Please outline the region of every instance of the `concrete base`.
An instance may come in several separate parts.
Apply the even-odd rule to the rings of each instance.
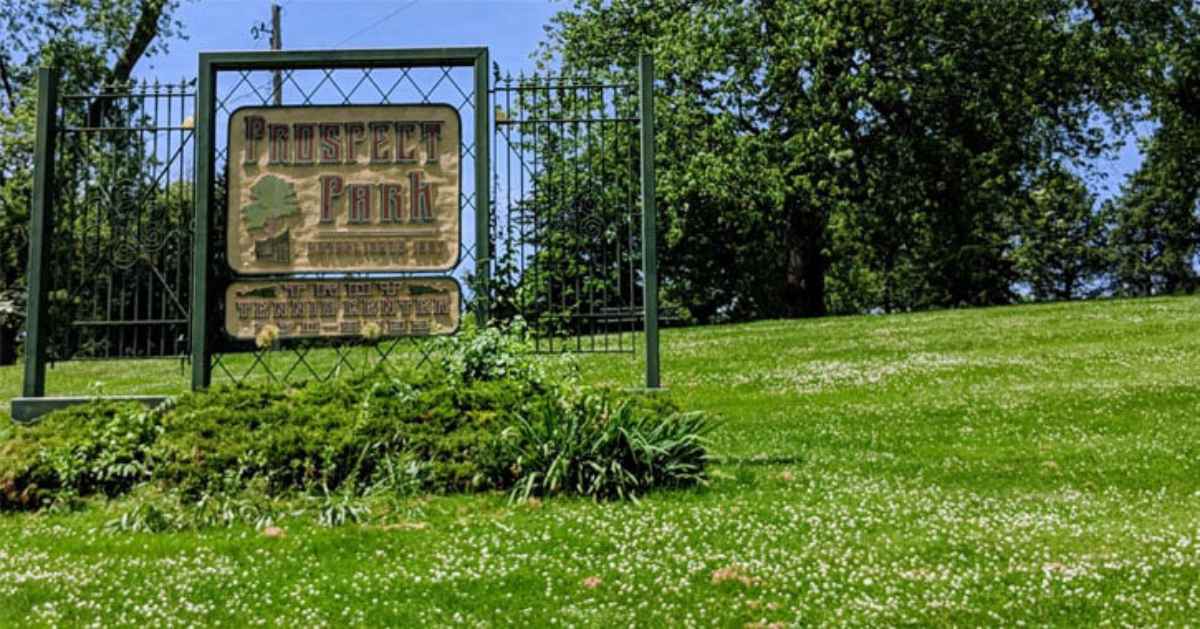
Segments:
[[[13,421],[19,423],[28,423],[47,413],[74,405],[100,400],[109,401],[129,401],[140,402],[151,408],[155,407],[167,400],[168,396],[77,396],[69,397],[14,398],[11,403],[10,413]]]

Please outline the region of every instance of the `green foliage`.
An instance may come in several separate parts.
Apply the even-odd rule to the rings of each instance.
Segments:
[[[1113,40],[1124,42],[1137,71],[1124,73],[1120,79],[1141,97],[1138,103],[1144,118],[1155,126],[1153,135],[1145,140],[1141,148],[1144,159],[1140,167],[1123,184],[1120,196],[1105,206],[1104,213],[1111,226],[1108,246],[1111,268],[1111,289],[1114,294],[1139,296],[1195,290],[1198,284],[1196,262],[1200,249],[1200,176],[1195,165],[1195,156],[1200,149],[1200,36],[1200,4],[1174,0],[1160,3],[1114,3],[1109,8],[1108,24],[1121,29],[1124,36]]]
[[[514,499],[526,499],[531,496],[570,493],[601,499],[634,499],[654,488],[690,485],[703,482],[707,456],[703,439],[709,427],[703,415],[696,413],[682,414],[671,408],[601,390],[588,392],[577,391],[562,399],[541,399],[533,404],[507,428],[502,443],[505,460],[512,460],[517,478],[511,494]]]
[[[1104,207],[1112,226],[1109,243],[1112,267],[1113,292],[1121,295],[1140,296],[1194,291],[1199,284],[1195,265],[1200,249],[1200,174],[1195,165],[1195,156],[1200,149],[1200,116],[1190,123],[1178,117],[1157,130],[1146,146],[1146,160],[1124,185],[1120,196]]]
[[[117,495],[150,478],[152,447],[161,431],[160,414],[136,403],[99,402],[53,413],[34,426],[17,428],[10,438],[0,442],[0,510],[42,508],[57,500],[69,500],[76,496],[94,494]]]
[[[39,66],[53,66],[61,69],[60,94],[89,92],[104,83],[126,82],[140,59],[166,53],[168,41],[182,35],[182,26],[172,17],[178,6],[177,0],[115,0],[100,2],[26,2],[22,0],[0,0],[0,89],[0,290],[23,286],[26,268],[28,213],[30,203],[37,96],[36,76]],[[90,156],[63,149],[57,158],[67,171],[88,162]],[[83,180],[59,187],[59,193],[83,187]],[[92,179],[99,176],[86,168],[78,169]],[[72,269],[83,274],[94,269]]]
[[[1055,168],[1039,177],[1030,195],[1030,201],[1018,214],[1018,242],[1012,253],[1016,268],[1022,280],[1028,283],[1034,297],[1043,300],[1067,300],[1097,295],[1103,287],[1100,277],[1106,266],[1104,218],[1094,210],[1095,200],[1079,177],[1059,168]]]
[[[227,387],[183,395],[159,409],[99,402],[53,413],[35,426],[14,428],[12,436],[0,443],[0,509],[34,509],[98,495],[114,497],[148,482],[170,493],[170,500],[135,507],[111,525],[122,531],[228,525],[235,522],[270,523],[277,513],[272,501],[300,496],[319,499],[314,510],[320,523],[330,526],[360,521],[367,515],[362,499],[397,499],[425,493],[510,489],[518,480],[525,484],[519,495],[577,493],[600,498],[632,498],[651,489],[697,482],[703,478],[705,456],[700,434],[706,424],[700,417],[680,415],[669,402],[608,391],[590,392],[574,382],[568,369],[553,375],[526,351],[520,323],[507,330],[470,330],[443,345],[442,360],[420,370],[377,369],[351,378],[286,387],[268,385]],[[557,462],[547,469],[535,454],[554,457]]]
[[[442,371],[459,381],[469,383],[506,379],[516,383],[544,384],[551,379],[542,363],[528,359],[528,354],[533,350],[528,327],[522,318],[515,317],[501,326],[484,328],[480,330],[470,327],[463,334],[441,337],[437,342],[438,357]],[[570,377],[574,372],[569,370],[559,376]],[[465,326],[474,326],[473,322],[466,322]]]
[[[265,387],[237,387],[184,396],[165,424],[159,447],[159,476],[192,496],[240,488],[253,479],[263,483],[268,494],[276,495],[297,490],[318,493],[344,488],[357,493],[399,480],[407,486],[419,481],[424,491],[451,491],[486,487],[489,443],[496,431],[495,416],[500,409],[523,402],[512,382],[465,384],[432,372],[396,373],[383,369],[356,378],[273,391]],[[420,472],[404,478],[405,458],[428,462]]]
[[[182,519],[179,512],[168,509],[157,503],[151,502],[139,502],[127,510],[118,517],[106,523],[105,529],[111,532],[117,532],[158,533],[181,528]]]
[[[352,495],[345,492],[326,496],[319,507],[317,521],[321,526],[330,527],[336,527],[360,522],[369,514],[369,510]]]
[[[1129,129],[1148,99],[1153,120],[1165,123],[1177,109],[1194,129],[1200,109],[1196,58],[1200,10],[1194,1],[1174,0],[1162,3],[1000,0],[974,3],[937,0],[866,2],[643,2],[636,0],[577,0],[555,18],[541,56],[546,66],[562,63],[562,73],[613,76],[629,82],[638,52],[655,52],[659,80],[656,101],[662,285],[668,299],[684,304],[695,318],[785,316],[1006,303],[1018,298],[1014,286],[1029,282],[1041,296],[1083,295],[1073,278],[1094,273],[1096,253],[1053,244],[1044,257],[1019,243],[1057,243],[1065,229],[1097,235],[1099,219],[1081,216],[1082,205],[1070,207],[1069,228],[1047,218],[1048,207],[1029,204],[1045,173],[1064,169],[1087,173],[1099,158],[1113,155],[1111,139]],[[1188,191],[1188,178],[1156,179],[1155,187]],[[1127,248],[1113,250],[1124,260],[1137,260]]]
[[[251,188],[253,202],[242,209],[242,215],[249,230],[258,230],[279,219],[298,214],[299,208],[294,187],[291,183],[272,175],[266,175],[258,180]]]

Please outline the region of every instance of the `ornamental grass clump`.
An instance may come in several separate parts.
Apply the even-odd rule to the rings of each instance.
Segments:
[[[650,398],[635,398],[612,391],[572,389],[564,395],[537,399],[520,416],[514,417],[502,437],[503,458],[514,462],[516,479],[511,494],[514,500],[523,500],[535,495],[574,494],[600,499],[635,499],[652,489],[685,486],[704,482],[707,459],[704,438],[709,429],[707,418],[701,413],[681,413],[668,403]]]

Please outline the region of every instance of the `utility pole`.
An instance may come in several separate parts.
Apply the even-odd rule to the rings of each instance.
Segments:
[[[281,23],[281,7],[276,3],[272,3],[271,8],[272,17],[271,40],[271,50],[278,51],[282,49]],[[273,92],[274,104],[278,106],[282,105],[282,75],[280,70],[276,69],[273,74]]]
[[[282,50],[281,8],[279,4],[272,2],[271,7],[271,26],[269,27],[261,21],[251,27],[251,35],[257,40],[264,34],[270,33],[270,47],[272,51]],[[282,72],[276,68],[273,72],[273,87],[272,92],[274,105],[278,106],[282,105]]]

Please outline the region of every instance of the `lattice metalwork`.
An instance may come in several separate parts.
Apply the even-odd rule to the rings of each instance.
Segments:
[[[494,83],[495,132],[493,166],[494,225],[493,312],[496,316],[522,316],[534,331],[537,350],[548,352],[633,352],[644,320],[641,271],[638,85],[597,81],[579,77],[498,76]]]
[[[490,89],[487,48],[202,53],[198,80],[170,84],[106,85],[94,93],[58,95],[56,72],[39,71],[38,136],[30,233],[31,255],[25,397],[44,396],[46,359],[192,356],[192,387],[222,382],[324,380],[386,361],[418,364],[429,359],[433,345],[428,338],[340,339],[328,341],[285,339],[266,350],[228,336],[222,328],[225,288],[236,279],[225,258],[229,116],[240,106],[442,104],[455,108],[460,118],[462,256],[450,273],[465,289],[460,305],[487,321],[522,315],[535,330],[537,351],[634,352],[639,333],[646,345],[647,386],[658,387],[654,252],[652,60],[643,56],[637,85],[569,77],[503,77]],[[438,276],[446,273],[357,273],[351,279]],[[303,279],[340,279],[347,275],[306,272]]]
[[[359,278],[453,275],[464,288],[463,309],[470,308],[477,291],[474,222],[477,210],[475,120],[475,80],[472,67],[442,65],[427,67],[387,67],[376,64],[371,67],[300,69],[284,66],[218,72],[214,87],[216,108],[212,123],[215,133],[215,183],[212,200],[212,230],[209,297],[211,321],[224,320],[222,294],[233,277],[225,258],[226,188],[228,160],[228,121],[233,112],[242,106],[437,104],[451,105],[459,112],[462,122],[460,203],[463,231],[460,263],[449,273],[354,274]],[[429,338],[408,337],[373,340],[355,338],[287,340],[265,351],[252,342],[232,340],[214,324],[209,327],[214,342],[211,363],[212,383],[253,381],[290,382],[304,380],[324,380],[369,368],[383,360],[417,365],[429,359],[434,344]],[[282,90],[277,95],[272,88],[276,71],[282,80]],[[347,277],[343,274],[315,274],[304,277]]]

